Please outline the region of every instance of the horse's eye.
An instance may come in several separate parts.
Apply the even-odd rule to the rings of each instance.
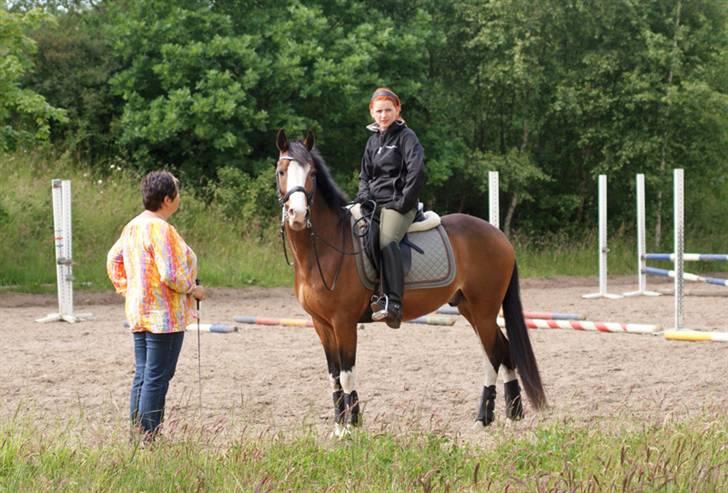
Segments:
[[[282,170],[278,170],[278,175],[280,176],[284,176],[285,172],[281,169]]]

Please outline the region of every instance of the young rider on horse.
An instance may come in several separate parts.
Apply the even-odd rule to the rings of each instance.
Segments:
[[[404,275],[399,244],[416,216],[419,194],[425,182],[425,167],[424,150],[417,137],[401,117],[401,105],[399,97],[388,88],[379,88],[373,93],[369,104],[370,114],[374,122],[366,128],[374,133],[368,140],[362,157],[358,193],[354,201],[364,204],[374,202],[380,211],[379,247],[381,251],[381,274],[384,296],[373,296],[371,306],[373,320],[385,320],[391,328],[399,328],[401,322]]]

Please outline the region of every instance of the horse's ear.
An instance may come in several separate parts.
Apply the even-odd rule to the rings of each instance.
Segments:
[[[312,129],[309,129],[303,143],[309,152],[310,151],[312,150],[315,144],[315,137],[314,133]]]
[[[280,128],[277,133],[276,143],[277,147],[280,152],[284,152],[288,151],[289,147],[289,142],[284,130],[284,129]]]

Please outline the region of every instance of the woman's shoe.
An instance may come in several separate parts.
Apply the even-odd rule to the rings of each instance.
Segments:
[[[387,313],[386,324],[391,328],[396,329],[400,328],[401,322],[401,315],[402,313],[400,304],[394,302],[390,302]]]

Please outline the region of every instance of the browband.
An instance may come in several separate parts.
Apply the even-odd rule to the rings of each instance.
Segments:
[[[394,93],[390,91],[386,90],[379,90],[381,91],[377,91],[372,95],[371,99],[374,100],[375,98],[384,96],[385,97],[389,97],[393,98],[397,101],[399,101],[399,97]]]

